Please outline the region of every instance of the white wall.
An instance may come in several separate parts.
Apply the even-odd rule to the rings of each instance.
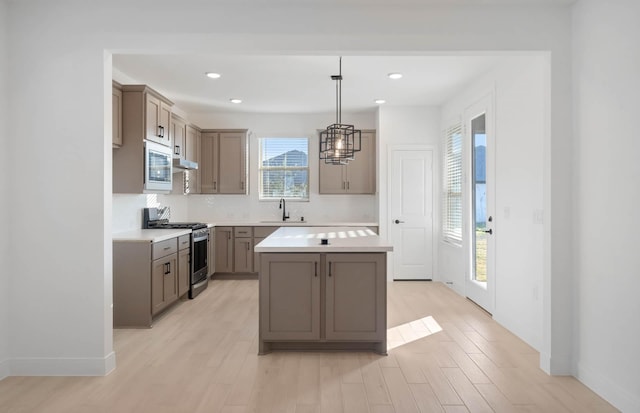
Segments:
[[[309,137],[310,194],[308,202],[287,202],[287,210],[292,220],[298,220],[302,217],[309,222],[377,222],[375,195],[320,195],[318,185],[318,146],[317,129],[322,129],[334,121],[333,114],[264,114],[246,113],[238,114],[204,114],[187,114],[188,120],[204,129],[249,129],[249,195],[208,195],[204,194],[178,195],[145,195],[113,194],[113,231],[118,232],[142,227],[141,208],[161,205],[171,207],[171,219],[175,221],[198,221],[214,223],[235,222],[254,222],[264,220],[276,220],[281,218],[282,210],[278,209],[279,201],[258,201],[258,139],[262,137]],[[358,129],[375,129],[375,112],[353,114],[343,113],[344,120],[355,125]]]
[[[368,222],[378,221],[375,211],[375,195],[320,195],[318,177],[319,147],[317,130],[322,129],[335,121],[335,114],[264,114],[246,113],[240,114],[191,114],[188,119],[204,129],[249,129],[249,195],[198,195],[188,196],[189,218],[206,222],[227,221],[249,221],[272,220],[281,218],[282,211],[277,201],[258,201],[258,176],[259,138],[268,137],[309,137],[309,202],[287,202],[287,210],[292,220],[298,220],[303,217],[310,222],[345,222],[349,221]],[[351,114],[342,112],[343,120],[359,129],[375,129],[375,116],[374,112]]]
[[[53,22],[59,13],[29,4],[11,2],[9,8],[10,55],[9,64],[9,132],[11,146],[7,164],[11,175],[10,256],[4,270],[11,276],[10,293],[10,321],[11,375],[65,375],[106,374],[114,365],[111,322],[111,244],[110,239],[111,185],[105,174],[110,174],[110,147],[106,135],[110,135],[110,99],[105,98],[111,76],[110,63],[106,66],[103,48],[89,46]]]
[[[0,1],[0,147],[6,148],[0,152],[0,195],[0,216],[3,221],[3,228],[8,229],[7,221],[10,205],[9,201],[8,178],[11,170],[7,167],[7,149],[11,146],[6,127],[7,123],[7,94],[6,85],[8,54],[7,45],[7,7],[5,1]],[[9,315],[9,280],[10,272],[3,269],[0,273],[0,380],[9,374]],[[0,262],[5,263],[9,262],[8,250],[10,231],[4,230],[0,239]]]
[[[379,131],[378,142],[379,146],[378,157],[378,174],[380,193],[384,194],[388,193],[389,155],[393,145],[403,145],[420,144],[433,149],[433,182],[434,216],[433,225],[434,231],[438,226],[439,195],[438,190],[440,180],[439,176],[440,165],[438,153],[438,141],[440,126],[440,107],[403,107],[381,106],[378,111],[378,125]],[[379,213],[380,235],[386,238],[390,238],[389,230],[392,217],[389,216],[389,204],[387,196],[381,196],[378,205]],[[393,280],[394,252],[388,254],[387,269],[388,279]],[[437,250],[437,244],[433,242],[434,250],[432,255],[434,259],[433,265],[434,279],[439,279],[436,272],[438,255]]]
[[[5,267],[12,277],[10,310],[12,374],[99,374],[108,370],[111,357],[109,342],[111,327],[104,316],[110,311],[110,233],[112,196],[108,183],[110,151],[106,135],[111,127],[105,124],[105,92],[112,73],[105,66],[104,50],[173,52],[180,51],[231,53],[297,53],[354,54],[460,52],[491,50],[552,50],[551,133],[554,139],[549,141],[544,185],[554,229],[545,233],[545,244],[550,251],[545,261],[545,349],[550,370],[564,365],[569,344],[564,321],[572,314],[563,307],[571,290],[571,258],[566,252],[571,236],[571,205],[564,200],[571,192],[571,145],[569,9],[552,6],[497,7],[431,6],[416,5],[409,7],[367,5],[366,20],[357,5],[342,5],[339,13],[329,4],[264,4],[251,7],[186,0],[181,2],[157,1],[151,11],[146,1],[85,2],[77,0],[11,2],[9,17],[10,48],[9,77],[9,135],[14,143],[9,154],[9,168],[27,159],[32,166],[15,175],[10,206],[14,212],[8,227],[14,247]],[[333,22],[330,35],[327,31],[327,21]],[[46,72],[36,62],[47,62]]]
[[[542,344],[542,291],[544,254],[542,222],[536,220],[537,214],[542,214],[544,207],[543,176],[544,164],[543,151],[545,136],[545,125],[550,110],[546,97],[549,89],[548,78],[548,60],[543,56],[522,56],[507,59],[483,78],[474,81],[465,92],[451,99],[443,109],[443,128],[450,126],[451,120],[460,118],[465,109],[489,93],[494,94],[495,104],[495,220],[493,225],[496,243],[495,277],[492,281],[495,287],[495,303],[493,313],[493,318],[540,351]],[[440,272],[447,283],[461,295],[465,295],[466,267],[464,263],[469,262],[464,249],[440,241]],[[468,192],[463,195],[468,198]]]
[[[148,207],[169,206],[171,211],[171,221],[182,222],[189,220],[188,209],[188,196],[182,195],[144,194],[113,194],[112,215],[112,229],[113,233],[142,228],[142,209]]]
[[[638,182],[640,175],[640,140],[637,132],[640,107],[640,50],[637,43],[640,33],[637,18],[640,14],[640,3],[634,0],[621,0],[606,2],[587,0],[576,4],[573,22],[574,46],[574,93],[577,165],[575,173],[576,201],[575,265],[577,270],[576,301],[577,326],[575,346],[575,368],[577,377],[624,412],[640,412],[640,361],[637,350],[640,339],[640,303],[637,292],[640,271],[638,263],[640,186]]]

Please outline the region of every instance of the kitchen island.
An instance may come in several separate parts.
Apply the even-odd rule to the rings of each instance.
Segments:
[[[259,289],[259,354],[265,354],[275,350],[367,350],[386,355],[386,253],[392,250],[392,246],[368,228],[339,227],[282,227],[254,247],[260,258]]]

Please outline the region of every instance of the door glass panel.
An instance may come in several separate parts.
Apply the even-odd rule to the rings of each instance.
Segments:
[[[474,228],[473,234],[473,270],[472,279],[476,281],[486,283],[487,279],[487,267],[486,263],[487,257],[487,214],[486,183],[486,155],[487,139],[485,125],[485,113],[471,120],[472,165],[472,198],[473,206],[472,208]]]

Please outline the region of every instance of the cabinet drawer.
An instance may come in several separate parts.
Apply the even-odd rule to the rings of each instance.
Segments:
[[[190,247],[190,235],[183,235],[178,238],[178,249],[181,250],[185,249]]]
[[[252,227],[234,227],[234,236],[237,238],[243,238],[252,237],[253,235]]]
[[[171,239],[155,243],[153,243],[152,248],[152,259],[155,260],[177,252],[178,250],[178,238],[173,238]]]
[[[260,238],[266,238],[278,229],[280,228],[278,227],[271,227],[273,226],[265,227],[260,226],[258,227],[254,227],[254,236]]]

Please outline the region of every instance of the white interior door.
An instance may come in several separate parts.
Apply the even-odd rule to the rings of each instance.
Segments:
[[[493,125],[492,98],[487,97],[465,111],[465,148],[468,155],[467,159],[468,183],[467,188],[468,196],[466,220],[467,248],[468,266],[465,289],[467,297],[489,312],[493,313],[495,298],[495,213],[494,209],[495,179],[495,135]]]
[[[394,248],[393,257],[393,280],[423,280],[432,279],[433,253],[433,150],[421,148],[406,149],[392,148],[390,155],[390,215],[391,221],[389,235]]]

